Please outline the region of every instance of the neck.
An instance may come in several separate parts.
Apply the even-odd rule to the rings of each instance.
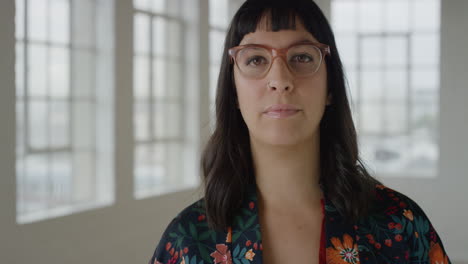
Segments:
[[[319,141],[319,137],[315,137],[307,143],[303,142],[293,146],[275,146],[263,144],[255,140],[251,140],[251,146],[255,172],[259,202],[262,206],[262,210],[273,211],[284,211],[295,212],[304,211],[304,208],[316,209],[320,204],[320,200],[322,197],[322,192],[319,186],[320,168],[320,161],[319,154],[320,148]]]

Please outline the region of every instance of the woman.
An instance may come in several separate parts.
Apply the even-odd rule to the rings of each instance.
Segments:
[[[186,208],[169,224],[149,263],[274,263],[450,263],[439,237],[421,208],[408,197],[384,186],[369,175],[359,159],[355,131],[347,98],[343,71],[331,28],[319,8],[310,0],[277,1],[249,0],[243,4],[233,18],[226,39],[217,89],[216,108],[216,128],[207,145],[202,158],[205,192],[204,198]]]

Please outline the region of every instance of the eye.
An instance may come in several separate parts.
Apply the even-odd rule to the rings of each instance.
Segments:
[[[306,63],[312,62],[314,60],[313,57],[307,54],[300,54],[293,56],[291,59],[293,62]]]
[[[260,56],[253,56],[246,61],[246,65],[251,66],[257,66],[262,64],[266,64],[267,62],[267,61],[264,57]]]

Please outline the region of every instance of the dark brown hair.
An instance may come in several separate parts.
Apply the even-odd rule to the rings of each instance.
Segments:
[[[319,7],[311,0],[270,1],[262,0],[248,0],[240,8],[232,19],[226,38],[217,86],[216,103],[216,127],[207,144],[202,156],[201,163],[205,192],[204,200],[208,223],[212,229],[223,230],[232,224],[232,219],[236,214],[246,194],[247,186],[255,183],[255,178],[248,129],[237,106],[237,97],[233,74],[233,68],[228,55],[228,49],[238,45],[245,35],[255,31],[261,19],[267,15],[269,30],[276,31],[295,28],[296,19],[302,22],[304,26],[319,42],[329,45],[331,49],[331,56],[326,57],[328,91],[332,96],[332,104],[327,106],[320,124],[320,182],[327,198],[348,221],[355,221],[369,212],[374,196],[374,188],[379,182],[370,176],[359,158],[356,133],[346,93],[345,77],[331,27]]]

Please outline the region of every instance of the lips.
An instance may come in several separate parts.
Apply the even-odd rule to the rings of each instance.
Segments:
[[[291,116],[296,114],[301,110],[297,107],[293,105],[282,104],[280,105],[273,105],[267,108],[263,113],[273,118],[283,118]]]

